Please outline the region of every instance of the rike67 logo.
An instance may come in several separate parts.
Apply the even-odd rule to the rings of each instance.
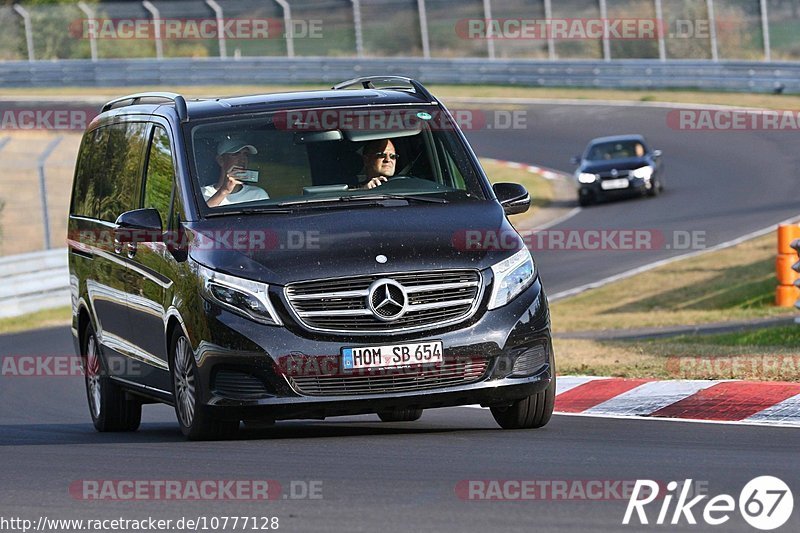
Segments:
[[[639,523],[643,525],[686,524],[694,525],[698,523],[696,513],[707,525],[716,526],[726,524],[737,509],[737,502],[732,495],[722,494],[713,497],[701,504],[709,496],[704,494],[691,497],[692,480],[687,478],[680,488],[679,482],[672,481],[667,484],[665,493],[660,493],[661,486],[654,480],[637,480],[630,498],[622,523],[626,525]],[[773,530],[785,524],[793,514],[793,495],[788,485],[778,478],[771,476],[760,476],[749,481],[740,492],[738,499],[738,511],[749,525],[760,530]],[[660,509],[657,503],[650,510],[659,509],[654,522],[652,512],[649,517],[645,507],[657,500],[661,500]],[[671,503],[675,500],[674,509]]]

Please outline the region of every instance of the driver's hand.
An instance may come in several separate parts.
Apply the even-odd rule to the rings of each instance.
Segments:
[[[384,176],[378,176],[369,180],[361,189],[372,189],[377,187],[388,181],[388,178]]]

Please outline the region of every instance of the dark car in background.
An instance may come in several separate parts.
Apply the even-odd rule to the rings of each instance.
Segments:
[[[76,351],[83,359],[90,414],[98,431],[133,431],[139,427],[142,404],[157,402],[173,405],[182,431],[190,439],[227,437],[242,423],[260,425],[277,420],[377,413],[383,421],[413,421],[427,408],[474,404],[489,407],[500,427],[511,429],[543,427],[553,412],[556,379],[547,300],[531,254],[506,216],[528,210],[531,196],[519,184],[490,184],[466,139],[445,107],[417,81],[398,77],[372,77],[346,81],[329,90],[188,101],[173,93],[142,93],[110,101],[85,132],[77,161],[69,221],[69,266],[72,291],[72,332]],[[374,189],[362,186],[365,167],[376,161],[398,169]],[[236,184],[219,203],[221,188]]]
[[[657,196],[664,188],[664,171],[661,151],[652,149],[642,135],[621,135],[596,138],[590,141],[581,156],[574,157],[572,163],[580,164],[574,175],[578,194],[578,201],[581,206],[587,206],[595,202],[618,197],[642,195]]]

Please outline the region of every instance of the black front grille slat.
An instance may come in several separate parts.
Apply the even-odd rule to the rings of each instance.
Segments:
[[[215,393],[224,396],[234,398],[247,398],[264,397],[269,395],[268,389],[263,381],[259,378],[255,376],[241,372],[234,371],[222,370],[217,373],[214,379],[213,389]]]
[[[301,324],[310,329],[342,333],[384,333],[423,329],[444,324],[451,324],[467,318],[475,311],[481,292],[481,275],[475,270],[458,270],[454,271],[435,271],[357,276],[346,278],[293,283],[286,287],[286,295]],[[365,296],[335,295],[347,291],[365,291],[378,279],[390,279],[401,284],[407,291],[409,309],[398,319],[391,321],[383,321],[370,314],[330,315],[318,314],[326,312],[357,311],[368,309]],[[412,309],[416,305],[445,305],[429,309]],[[468,299],[469,303],[447,304]],[[452,284],[462,285],[451,287],[439,287]],[[304,313],[314,313],[305,317]]]
[[[386,375],[321,376],[299,376],[289,377],[290,384],[301,394],[313,396],[375,394],[390,392],[406,392],[439,388],[474,383],[483,378],[488,366],[488,360],[476,360],[468,363],[443,364],[440,368],[421,371],[415,371]]]

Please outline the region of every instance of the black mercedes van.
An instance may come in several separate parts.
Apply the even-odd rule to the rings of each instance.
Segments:
[[[268,424],[278,420],[374,413],[387,422],[416,421],[427,408],[477,404],[488,407],[501,427],[511,429],[542,427],[550,420],[554,404],[555,372],[547,301],[532,257],[506,215],[527,211],[531,198],[521,185],[489,182],[463,134],[446,108],[420,82],[402,77],[378,76],[348,80],[328,90],[191,100],[174,93],[140,93],[109,101],[85,131],[77,160],[68,227],[74,346],[84,363],[86,391],[92,420],[98,431],[132,431],[139,428],[142,404],[161,402],[173,405],[182,431],[189,439],[222,438],[234,434],[241,424]]]

